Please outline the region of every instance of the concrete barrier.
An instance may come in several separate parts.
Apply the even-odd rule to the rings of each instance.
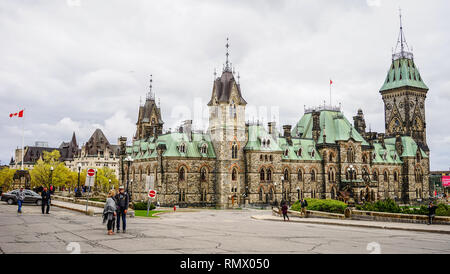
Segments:
[[[350,218],[356,220],[365,220],[382,221],[393,222],[416,223],[420,223],[424,224],[428,223],[428,216],[426,215],[405,214],[397,213],[380,212],[368,211],[364,211],[352,209],[351,211]],[[435,216],[432,223],[439,224],[445,224],[450,225],[450,217],[442,216]]]
[[[77,198],[60,196],[56,195],[52,195],[52,199],[75,204],[82,205],[86,205],[86,199],[81,199]],[[92,201],[88,201],[88,206],[96,207],[100,208],[104,208],[105,203],[104,202]],[[136,216],[135,215],[135,213],[133,209],[128,209],[127,214],[127,216],[132,217]],[[88,208],[88,215],[91,215],[89,211],[90,211]],[[72,208],[68,208],[66,209],[70,209]],[[77,210],[73,209],[76,211],[79,211]]]

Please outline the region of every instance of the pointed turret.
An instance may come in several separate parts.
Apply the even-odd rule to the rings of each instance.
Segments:
[[[426,141],[425,101],[428,88],[424,82],[415,64],[412,52],[410,51],[404,35],[402,23],[402,17],[400,13],[400,30],[396,46],[392,56],[392,61],[386,78],[380,90],[385,106],[385,122],[386,136],[391,137],[410,135],[424,151],[429,151]]]

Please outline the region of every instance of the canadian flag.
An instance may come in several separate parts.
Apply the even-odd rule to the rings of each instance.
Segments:
[[[330,85],[333,83],[331,79],[330,80]]]
[[[9,116],[11,118],[14,116],[23,117],[23,114],[24,110],[22,110],[16,113],[10,113]]]

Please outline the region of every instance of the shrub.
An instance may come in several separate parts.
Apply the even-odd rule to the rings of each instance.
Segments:
[[[311,210],[328,212],[333,213],[338,213],[343,214],[348,205],[345,203],[337,200],[329,199],[317,199],[308,198],[304,199],[306,200],[308,204],[307,209]],[[302,210],[301,209],[300,201],[296,201],[291,207],[291,210],[298,211]]]
[[[395,213],[399,213],[403,212],[399,205],[396,204],[394,200],[388,198],[384,200],[379,200],[373,203],[366,203],[363,205],[357,205],[356,208],[360,210],[370,211],[385,212]]]
[[[133,205],[133,209],[136,210],[147,210],[147,202],[134,202]],[[156,207],[152,202],[150,205],[150,210],[152,210],[156,208]]]

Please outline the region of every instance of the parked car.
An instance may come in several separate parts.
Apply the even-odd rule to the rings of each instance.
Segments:
[[[37,205],[41,205],[42,203],[42,197],[34,191],[24,189],[24,193],[25,191],[25,196],[24,203],[29,203],[29,204],[33,203]],[[20,191],[17,189],[6,193],[2,193],[1,196],[1,201],[6,201],[9,205],[16,204],[17,204],[17,193]]]

